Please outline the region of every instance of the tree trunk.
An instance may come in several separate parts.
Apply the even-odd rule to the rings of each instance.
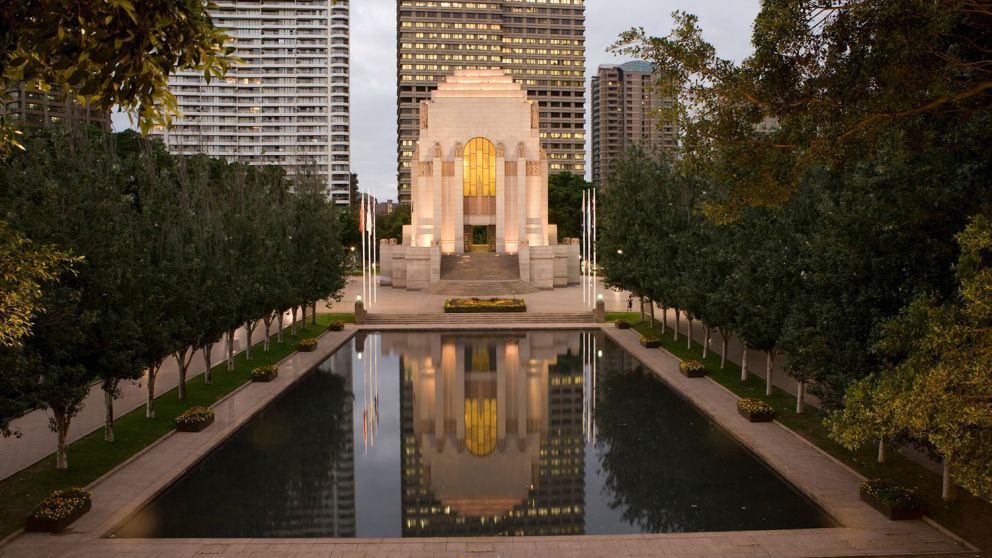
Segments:
[[[104,436],[105,442],[111,443],[114,442],[114,410],[113,403],[117,395],[117,387],[120,379],[109,379],[104,381],[103,388],[105,399],[105,419]]]
[[[721,361],[720,368],[724,369],[726,361],[726,357],[728,348],[728,343],[730,334],[731,333],[721,326],[720,330],[721,342]]]
[[[680,311],[677,307],[674,308],[675,316],[675,322],[673,330],[673,337],[674,341],[679,341],[680,325]]]
[[[271,312],[263,316],[264,334],[263,351],[268,353],[270,346],[270,328],[273,320],[273,316]]]
[[[888,462],[887,455],[887,447],[884,435],[879,438],[877,458],[877,462],[880,464],[884,464]]]
[[[245,323],[244,327],[246,331],[246,346],[244,351],[245,359],[250,361],[252,358],[252,339],[254,327],[257,323],[257,320],[250,320]]]
[[[292,318],[291,327],[291,335],[295,337],[297,334],[297,313],[298,311],[295,305],[291,309],[291,320]]]
[[[649,300],[650,321],[650,325],[653,330],[655,327],[655,305],[653,300]]]
[[[691,350],[692,340],[692,333],[693,333],[692,329],[693,321],[691,317],[687,313],[687,350]]]
[[[235,370],[234,353],[234,341],[235,329],[227,331],[227,367],[229,372],[233,372]]]
[[[190,346],[177,351],[173,353],[177,363],[179,379],[178,386],[178,396],[180,401],[186,401],[186,379],[189,365],[195,353],[195,349]],[[187,353],[189,356],[187,359]]]
[[[796,414],[800,415],[805,413],[805,399],[806,385],[804,381],[799,381],[797,387],[797,391]]]
[[[206,344],[202,349],[202,354],[204,362],[204,378],[205,384],[212,384],[212,372],[211,355],[214,344],[213,342]]]
[[[943,501],[952,501],[956,500],[956,486],[953,479],[953,473],[952,469],[951,456],[945,454],[943,461],[942,495]]]
[[[146,414],[146,418],[153,419],[155,418],[155,381],[161,362],[150,365],[147,374],[148,378],[147,385]]]
[[[766,354],[766,395],[769,396],[773,394],[773,367],[775,359],[774,350],[769,350]]]
[[[640,298],[639,296],[640,310],[640,322],[644,322],[645,321],[645,317],[644,298],[642,295]]]
[[[313,301],[311,304],[311,324],[316,326],[317,322],[317,301]]]
[[[702,358],[706,360],[709,350],[711,335],[711,330],[709,326],[704,324],[704,341],[703,345]]]
[[[71,419],[65,411],[56,411],[53,407],[53,420],[57,436],[57,470],[68,470],[67,447],[67,434]]]
[[[661,333],[664,335],[667,331],[668,323],[668,319],[667,314],[668,308],[663,306],[662,307],[662,326]]]
[[[278,320],[277,339],[278,342],[281,343],[283,342],[283,333],[284,311],[279,309],[277,320]]]
[[[748,378],[747,364],[747,360],[748,352],[747,344],[746,341],[743,345],[743,349],[741,367],[741,381],[746,382]]]
[[[300,305],[301,315],[301,326],[305,328],[306,327],[307,313],[307,308],[306,303],[304,303]]]

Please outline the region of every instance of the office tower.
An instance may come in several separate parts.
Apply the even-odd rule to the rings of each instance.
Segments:
[[[175,119],[170,129],[155,131],[163,136],[170,151],[179,154],[202,153],[248,164],[280,166],[290,174],[313,172],[326,181],[329,194],[338,205],[347,205],[350,199],[349,32],[349,4],[347,0],[297,0],[290,2],[271,0],[217,0],[210,11],[216,26],[225,30],[242,64],[232,65],[225,78],[206,81],[201,73],[182,71],[170,78],[170,90],[176,96],[182,117]]]
[[[397,0],[397,170],[399,203],[409,205],[411,193],[410,161],[418,139],[420,102],[430,99],[430,93],[457,68],[506,70],[526,91],[527,97],[539,103],[541,145],[547,154],[550,174],[566,171],[581,175],[585,173],[584,33],[585,25],[584,0],[483,0],[472,2],[445,2],[430,0]]]
[[[47,92],[27,86],[22,82],[6,86],[0,108],[0,113],[11,123],[19,127],[26,126],[43,126],[64,122],[82,122],[98,126],[108,132],[111,128],[111,120],[110,113],[106,111],[96,111],[63,94],[59,87],[53,87]]]
[[[660,97],[652,86],[656,78],[649,62],[633,61],[618,65],[600,65],[592,81],[592,183],[599,185],[607,175],[611,161],[633,145],[640,145],[648,150],[659,149],[672,149],[675,145],[675,127],[669,122],[662,123],[656,113],[658,109],[671,107],[673,100]]]

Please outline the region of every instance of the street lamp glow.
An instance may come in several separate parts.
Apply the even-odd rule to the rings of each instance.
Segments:
[[[623,254],[623,250],[622,249],[618,249],[617,252],[617,254],[621,255]]]
[[[604,300],[603,294],[602,293],[598,293],[600,294],[597,294],[597,301],[601,301]]]

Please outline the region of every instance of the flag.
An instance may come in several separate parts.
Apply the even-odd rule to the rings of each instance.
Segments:
[[[360,233],[365,233],[365,199],[363,195],[361,198],[360,206],[359,225],[359,229]]]

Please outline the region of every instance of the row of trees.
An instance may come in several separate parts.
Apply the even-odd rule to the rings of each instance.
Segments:
[[[201,351],[206,365],[205,381],[210,383],[211,348],[226,338],[229,367],[233,367],[233,340],[236,330],[245,327],[250,351],[252,329],[263,324],[266,350],[272,324],[280,334],[283,313],[292,311],[294,325],[298,310],[316,309],[316,300],[337,296],[344,283],[344,254],[339,240],[338,217],[321,181],[305,172],[290,181],[282,170],[233,164],[204,156],[180,157],[168,154],[160,142],[145,140],[132,132],[110,135],[91,129],[50,128],[27,131],[22,140],[24,151],[11,155],[0,170],[0,211],[13,230],[41,246],[50,246],[78,258],[41,287],[38,315],[32,333],[0,353],[5,368],[0,389],[0,421],[5,427],[27,407],[50,407],[53,429],[58,435],[58,467],[67,467],[66,432],[94,380],[102,382],[107,410],[105,438],[113,441],[113,403],[121,381],[138,378],[147,370],[147,417],[154,418],[155,377],[166,358],[175,358],[180,373],[179,398],[185,398],[186,373],[195,354]]]
[[[833,435],[850,447],[881,440],[912,440],[937,452],[960,483],[974,493],[992,491],[992,367],[990,237],[992,186],[992,73],[987,54],[992,51],[992,11],[986,3],[963,0],[889,2],[869,0],[830,5],[808,0],[764,3],[753,30],[754,54],[740,64],[718,58],[691,15],[675,13],[676,29],[667,37],[652,37],[637,28],[623,35],[617,50],[654,61],[660,73],[659,89],[678,100],[659,117],[679,124],[681,143],[673,158],[635,150],[611,169],[602,199],[600,253],[607,280],[703,323],[708,345],[711,331],[738,335],[747,347],[765,352],[769,391],[775,356],[788,352],[790,372],[817,394],[831,411]]]

